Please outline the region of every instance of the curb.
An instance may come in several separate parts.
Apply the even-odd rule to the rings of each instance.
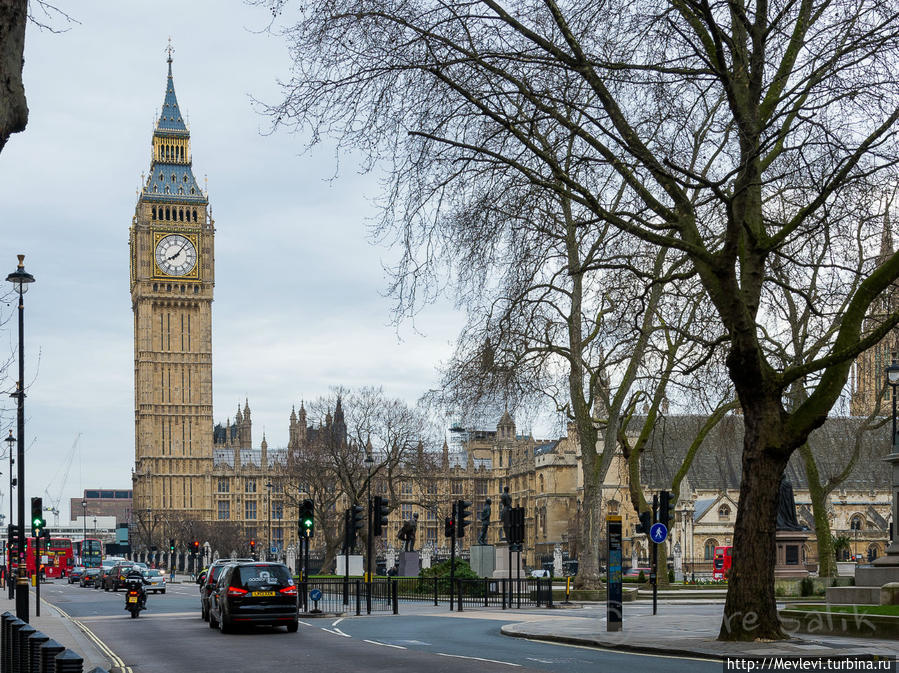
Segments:
[[[687,657],[712,661],[723,661],[728,655],[718,655],[678,648],[648,646],[614,643],[574,636],[568,636],[557,634],[531,634],[513,631],[515,624],[501,626],[500,630],[503,635],[518,638],[583,646],[599,649],[638,653]]]

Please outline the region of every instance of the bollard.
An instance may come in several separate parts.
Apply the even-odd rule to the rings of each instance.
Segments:
[[[505,580],[504,578],[500,580],[502,599],[502,609],[505,610],[506,608],[506,589]]]
[[[438,578],[435,574],[434,578],[434,606],[436,607],[438,604]]]
[[[551,577],[548,581],[548,597],[547,599],[549,608],[553,608],[553,582]]]
[[[28,639],[29,655],[28,659],[29,663],[27,669],[28,673],[40,673],[40,648],[42,644],[48,641],[49,637],[38,631]]]
[[[457,605],[457,611],[462,613],[463,609],[463,596],[462,592],[463,584],[460,578],[457,582],[457,587],[458,589],[457,594],[458,598]]]
[[[392,605],[394,615],[399,615],[398,606],[398,581],[396,578],[392,578],[390,582],[390,586]]]
[[[5,671],[11,669],[9,657],[10,644],[9,625],[17,617],[12,613],[8,611],[3,613],[0,619],[2,638],[2,646],[0,646],[2,657],[0,657],[0,668]]]
[[[15,673],[25,673],[20,670],[17,653],[18,651],[18,633],[27,623],[18,618],[9,623],[9,641],[8,664],[6,670]]]
[[[485,576],[484,581],[484,607],[488,607],[489,585],[489,580]]]
[[[28,673],[30,666],[30,661],[29,638],[38,631],[29,624],[27,624],[19,630],[17,638],[17,648],[14,653],[18,661],[18,670],[22,673]]]
[[[54,673],[54,660],[57,655],[65,650],[61,644],[54,640],[50,639],[40,647],[40,666],[37,673]]]
[[[76,653],[71,650],[66,649],[55,657],[55,668],[53,673],[82,673],[83,669],[83,659]]]

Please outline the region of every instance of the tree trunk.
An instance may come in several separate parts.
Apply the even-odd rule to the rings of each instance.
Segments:
[[[595,590],[602,587],[599,558],[604,552],[600,547],[604,538],[603,533],[601,473],[597,465],[599,461],[594,450],[591,457],[582,450],[582,459],[584,478],[581,530],[578,559],[578,571],[574,585],[579,589]]]
[[[27,0],[0,0],[0,152],[12,133],[24,131],[28,118],[28,110],[22,76],[24,57],[24,46],[27,17]]]
[[[821,483],[816,463],[809,444],[806,442],[799,450],[805,466],[812,507],[818,554],[818,573],[820,577],[836,577],[836,559],[831,530],[827,512],[827,493]]]
[[[747,418],[742,461],[742,475],[738,510],[734,533],[734,553],[723,619],[718,639],[730,641],[749,641],[759,639],[786,639],[778,618],[774,590],[774,570],[776,559],[775,529],[778,483],[788,460],[768,449],[769,443],[764,440],[775,435],[780,422]]]

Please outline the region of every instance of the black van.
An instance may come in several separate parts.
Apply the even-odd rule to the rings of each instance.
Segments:
[[[209,608],[209,628],[219,628],[224,634],[237,625],[245,624],[275,626],[284,625],[288,632],[296,632],[298,628],[298,589],[286,565],[280,563],[258,562],[243,562],[229,565],[224,569],[210,597]]]

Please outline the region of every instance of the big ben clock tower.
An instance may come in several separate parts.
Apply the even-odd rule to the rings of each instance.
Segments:
[[[179,107],[174,90],[170,48],[166,90],[162,110],[153,133],[150,173],[140,192],[130,230],[130,285],[134,322],[135,426],[135,466],[133,476],[133,521],[139,535],[161,542],[166,520],[177,516],[206,521],[211,515],[209,488],[213,452],[211,308],[214,282],[214,226],[207,209],[208,201],[193,176],[189,131]]]

